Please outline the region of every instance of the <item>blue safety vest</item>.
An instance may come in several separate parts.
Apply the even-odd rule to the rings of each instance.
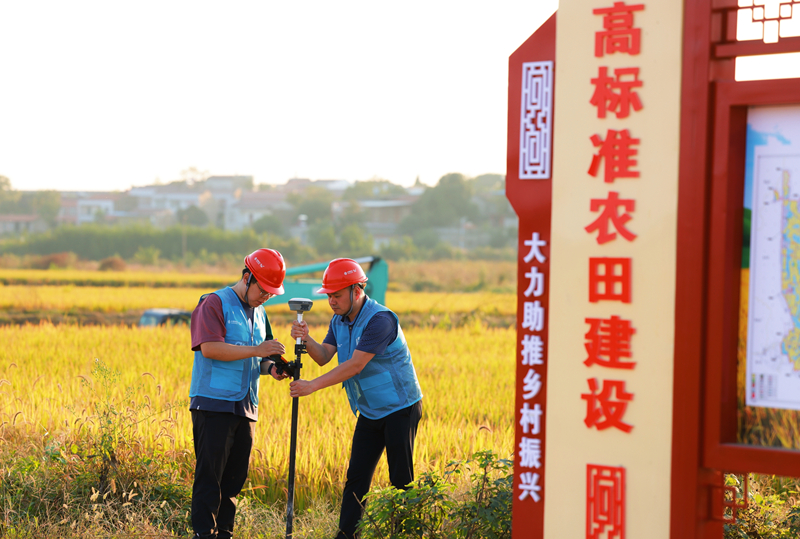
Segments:
[[[228,401],[241,401],[249,392],[251,402],[257,406],[260,371],[260,358],[254,357],[231,361],[222,361],[206,358],[201,351],[196,351],[195,355],[190,388],[190,397],[199,396]],[[227,287],[213,293],[221,298],[225,325],[225,343],[236,345],[256,346],[265,340],[266,330],[266,315],[263,307],[254,308],[253,329],[238,297],[231,287]]]
[[[353,413],[359,412],[369,419],[379,419],[417,402],[423,397],[404,334],[398,322],[397,337],[382,354],[376,355],[369,361],[360,373],[343,382]],[[367,297],[351,330],[348,324],[339,317],[331,325],[337,344],[337,354],[339,364],[351,359],[365,327],[371,318],[378,312],[389,312],[397,320],[395,313]]]

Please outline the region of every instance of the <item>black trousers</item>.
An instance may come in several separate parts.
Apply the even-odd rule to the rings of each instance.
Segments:
[[[240,492],[246,480],[255,428],[255,422],[234,414],[196,410],[191,410],[196,461],[195,475],[192,494],[192,525],[196,536],[207,538],[229,538],[233,536],[234,520],[236,509],[236,497]]]
[[[385,448],[386,450],[390,482],[395,488],[404,489],[414,480],[413,451],[418,424],[422,415],[422,402],[420,401],[410,406],[397,411],[379,420],[372,420],[360,415],[358,419],[353,437],[351,453],[343,495],[337,539],[352,539],[362,515],[361,503],[369,490],[376,467]]]

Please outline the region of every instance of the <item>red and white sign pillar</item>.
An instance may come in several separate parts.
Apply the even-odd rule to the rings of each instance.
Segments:
[[[515,417],[516,421],[512,533],[514,539],[542,537],[544,527],[545,485],[545,458],[547,415],[548,331],[550,271],[551,208],[555,63],[555,14],[509,58],[509,108],[506,194],[519,218],[518,261],[518,286]]]

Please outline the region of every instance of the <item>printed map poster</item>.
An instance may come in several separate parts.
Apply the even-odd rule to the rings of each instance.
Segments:
[[[741,313],[747,322],[746,343],[746,370],[743,387],[747,406],[800,410],[800,105],[775,107],[751,107],[748,112],[745,170],[743,277],[743,301],[747,289],[747,311]],[[749,223],[749,258],[747,245]],[[749,261],[749,277],[746,269]]]

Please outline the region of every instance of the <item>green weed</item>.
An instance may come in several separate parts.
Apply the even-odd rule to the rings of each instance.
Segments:
[[[399,539],[412,538],[445,539],[506,539],[511,537],[512,461],[508,459],[499,459],[490,449],[477,452],[467,461],[449,463],[442,475],[434,471],[424,473],[406,490],[399,490],[392,487],[375,487],[367,496],[365,511],[359,526],[362,539]],[[455,479],[466,471],[470,474],[468,488]]]

